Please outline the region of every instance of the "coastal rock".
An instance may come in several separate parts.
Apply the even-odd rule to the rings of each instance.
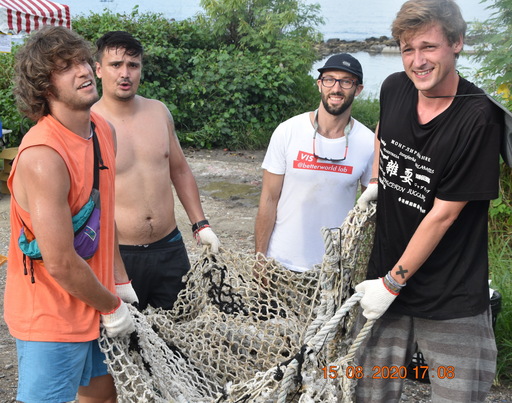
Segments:
[[[315,49],[320,57],[323,58],[336,53],[351,53],[363,51],[374,54],[387,53],[399,53],[399,49],[394,39],[382,36],[378,38],[372,37],[368,38],[363,41],[350,41],[334,38],[329,39],[316,45]]]
[[[332,38],[316,44],[315,49],[320,59],[338,53],[351,53],[364,51],[373,54],[399,54],[400,52],[399,48],[395,40],[386,36],[382,36],[378,38],[371,37],[361,41],[354,40],[350,41],[336,38]],[[465,37],[465,45],[467,45],[464,50],[464,54],[474,54],[473,45],[478,42],[478,38],[472,37]]]

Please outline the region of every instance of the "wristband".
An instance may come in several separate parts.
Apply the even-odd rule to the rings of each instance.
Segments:
[[[393,288],[389,283],[385,277],[380,278],[382,279],[384,287],[392,294],[396,296],[398,296],[400,291],[398,288],[398,290]]]
[[[369,184],[376,183],[378,183],[378,179],[377,177],[373,177],[375,178],[372,178],[369,180]]]
[[[401,290],[406,284],[407,283],[401,284],[397,283],[391,275],[389,271],[383,279],[385,286],[392,291],[397,293],[398,294]]]
[[[392,285],[399,288],[404,288],[402,287],[406,286],[406,283],[402,284],[398,283],[391,275],[391,271],[389,272],[388,272],[386,276]]]
[[[206,228],[210,228],[210,225],[207,224],[200,227],[196,230],[193,232],[193,236],[196,240],[199,246],[200,243],[201,245],[201,239],[199,233],[202,230]]]
[[[206,226],[209,226],[209,223],[207,219],[200,221],[192,225],[192,232],[194,233],[198,230]]]

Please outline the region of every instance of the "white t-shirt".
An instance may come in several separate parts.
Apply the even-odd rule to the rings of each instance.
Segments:
[[[371,177],[374,145],[374,134],[366,127],[356,120],[349,135],[349,145],[346,159],[341,162],[334,162],[318,159],[313,156],[313,138],[314,130],[308,112],[294,117],[280,124],[273,133],[262,166],[270,173],[284,175],[282,192],[278,203],[276,220],[267,251],[267,256],[275,258],[288,268],[295,271],[305,271],[322,262],[325,249],[321,231],[322,227],[332,228],[341,226],[348,212],[354,207],[359,180],[366,187]],[[346,138],[328,139],[317,133],[315,147],[316,155],[328,158],[343,158],[345,152]]]

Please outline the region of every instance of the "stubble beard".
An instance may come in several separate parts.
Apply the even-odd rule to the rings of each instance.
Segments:
[[[69,109],[76,111],[85,111],[90,110],[93,105],[99,100],[99,96],[97,92],[95,95],[91,97],[86,99],[74,98],[69,99],[65,101],[68,106]]]
[[[124,93],[122,94],[116,93],[115,95],[115,99],[119,102],[129,102],[133,100],[135,98],[136,94],[137,93],[132,93],[128,94]]]
[[[348,94],[348,95],[340,93],[332,93],[334,94],[322,95],[322,103],[326,111],[331,115],[338,116],[342,114],[349,109],[353,102],[354,98],[354,94]],[[344,97],[344,101],[342,105],[334,107],[329,104],[329,98],[328,100],[329,95],[341,96]]]

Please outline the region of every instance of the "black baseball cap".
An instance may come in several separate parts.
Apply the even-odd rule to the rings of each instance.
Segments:
[[[339,70],[348,72],[355,75],[358,78],[359,84],[363,84],[363,73],[361,65],[358,60],[349,54],[345,53],[342,53],[331,56],[326,62],[324,66],[318,69],[319,72],[322,73],[327,70]]]

